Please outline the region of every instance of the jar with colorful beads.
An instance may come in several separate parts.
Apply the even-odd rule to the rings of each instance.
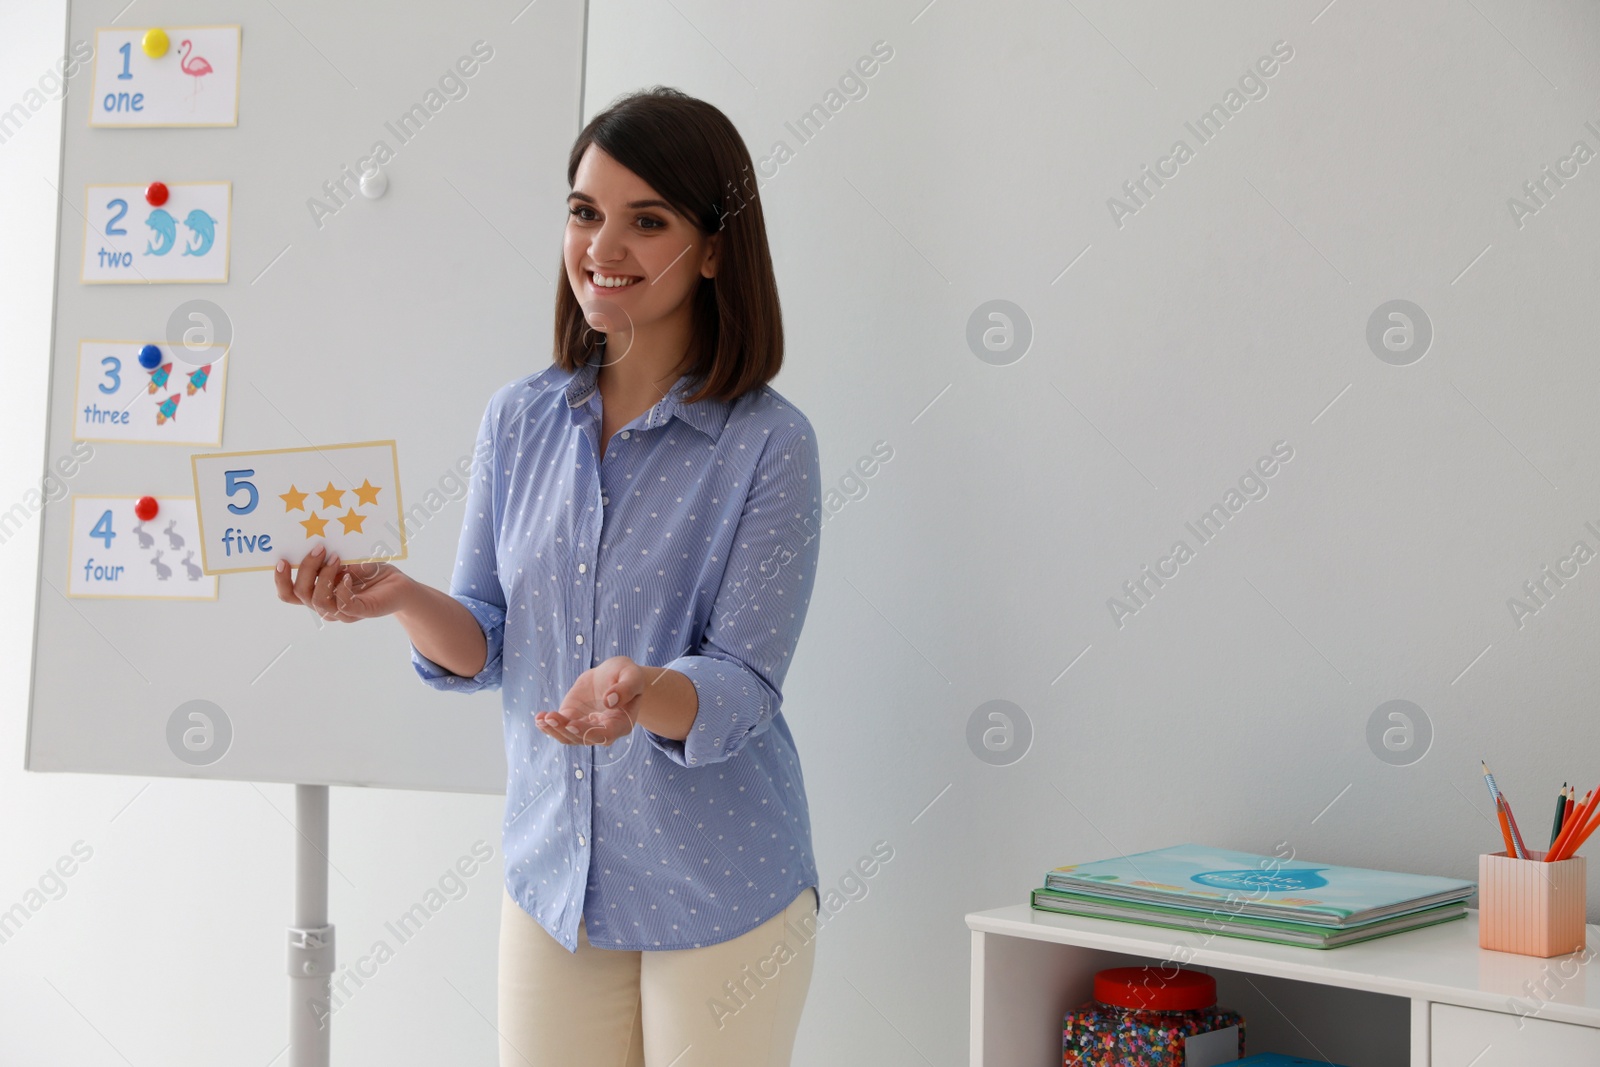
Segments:
[[[1063,1067],[1188,1067],[1231,1062],[1245,1055],[1245,1023],[1238,1013],[1217,1007],[1216,982],[1210,974],[1167,966],[1106,968],[1095,975],[1093,999],[1063,1018]]]

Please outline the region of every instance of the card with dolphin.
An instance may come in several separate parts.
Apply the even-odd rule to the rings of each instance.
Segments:
[[[231,203],[231,181],[167,182],[165,199],[157,206],[148,202],[148,185],[86,185],[83,254],[81,281],[87,284],[112,283],[224,283],[228,280]]]

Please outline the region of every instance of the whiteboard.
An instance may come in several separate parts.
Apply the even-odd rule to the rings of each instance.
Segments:
[[[406,571],[435,586],[447,583],[460,526],[465,470],[485,403],[499,385],[549,366],[569,150],[580,127],[585,8],[579,0],[508,6],[472,0],[442,9],[421,3],[350,9],[246,1],[200,14],[186,4],[140,5],[114,23],[127,4],[89,0],[70,4],[68,41],[94,41],[101,27],[230,23],[241,26],[237,126],[210,128],[91,128],[88,69],[65,98],[46,463],[34,652],[26,756],[27,769],[503,793],[506,778],[498,692],[458,697],[429,690],[415,677],[403,631],[391,619],[357,625],[323,625],[311,611],[277,603],[269,573],[220,575],[216,599],[68,598],[74,499],[150,496],[175,502],[150,526],[172,586],[184,583],[183,548],[171,550],[162,526],[192,492],[190,454],[395,439],[408,518]],[[187,323],[188,301],[209,301],[230,325],[221,447],[74,438],[83,341],[166,339],[172,316]],[[231,182],[229,269],[224,283],[88,285],[80,281],[87,186],[155,182]],[[369,201],[352,180],[381,140],[388,148],[386,195]],[[225,90],[178,74],[186,92]],[[99,56],[101,77],[115,78],[115,57]],[[107,527],[128,541],[137,536],[118,519]]]

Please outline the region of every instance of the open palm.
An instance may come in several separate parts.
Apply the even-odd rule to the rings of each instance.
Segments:
[[[535,722],[543,732],[566,744],[608,746],[631,732],[636,718],[635,701],[619,701],[616,707],[607,707],[604,695],[615,683],[619,667],[608,661],[581,674],[566,695],[557,711],[536,713]]]

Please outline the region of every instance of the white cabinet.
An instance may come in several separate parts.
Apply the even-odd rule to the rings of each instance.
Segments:
[[[1436,1003],[1431,1008],[1432,1049],[1429,1067],[1570,1067],[1595,1067],[1600,1064],[1600,1029],[1536,1018]]]
[[[1208,969],[1239,990],[1282,981],[1292,988],[1293,1001],[1276,991],[1266,1002],[1284,1019],[1360,1029],[1374,1038],[1369,1055],[1341,1059],[1365,1067],[1378,1063],[1399,1067],[1600,1067],[1600,981],[1587,981],[1600,928],[1589,927],[1590,952],[1545,959],[1479,949],[1477,916],[1325,951],[1036,911],[1024,904],[967,914],[972,943],[970,1062],[973,1067],[1032,1067],[1060,1061],[1060,1018],[1089,996],[1094,972],[1110,965],[1170,963]],[[1402,1014],[1381,1023],[1372,1011],[1374,993],[1380,1003],[1409,1004],[1409,1041]]]

